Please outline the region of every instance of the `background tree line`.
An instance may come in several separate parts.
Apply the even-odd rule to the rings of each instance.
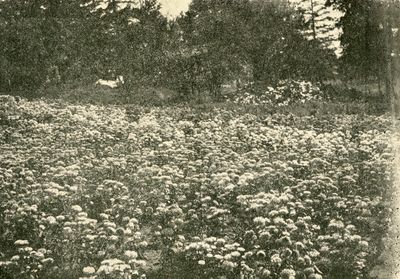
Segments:
[[[160,6],[156,0],[79,0],[75,1],[57,0],[1,0],[0,5],[0,91],[25,90],[34,90],[47,83],[68,83],[83,79],[92,82],[97,78],[107,78],[110,71],[125,77],[127,91],[133,91],[140,86],[162,87],[177,91],[184,97],[207,92],[218,99],[222,84],[234,80],[242,80],[270,84],[283,79],[302,79],[321,82],[336,79],[361,81],[365,84],[375,83],[384,91],[393,91],[396,72],[395,66],[399,53],[399,1],[359,0],[301,0],[308,5],[299,7],[294,1],[282,0],[193,0],[187,12],[176,19],[168,19],[160,13]],[[333,27],[324,23],[329,17],[328,8],[342,11],[343,15],[338,23],[343,31],[340,38],[343,55],[337,59],[332,48],[328,47]]]

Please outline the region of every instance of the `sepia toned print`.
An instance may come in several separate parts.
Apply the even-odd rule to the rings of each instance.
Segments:
[[[400,278],[400,193],[400,72],[400,0],[115,0],[0,0],[0,279],[153,279],[395,279]]]

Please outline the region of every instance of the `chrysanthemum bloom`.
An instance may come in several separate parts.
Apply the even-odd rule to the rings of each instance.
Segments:
[[[296,275],[296,272],[292,269],[283,269],[280,274],[280,278],[283,279],[294,279]]]
[[[71,211],[72,210],[76,212],[81,212],[82,210],[82,208],[78,205],[74,205],[71,207]]]
[[[134,259],[138,257],[138,253],[134,251],[128,250],[126,251],[125,251],[124,255],[131,259]]]
[[[271,256],[271,263],[274,265],[281,265],[282,261],[282,260],[278,254],[275,254]]]
[[[96,269],[90,266],[85,267],[83,268],[83,272],[85,275],[89,275],[94,274],[96,270],[94,270]]]
[[[19,255],[16,255],[12,257],[11,260],[12,261],[19,261],[20,257]]]
[[[46,219],[47,222],[51,225],[57,224],[57,222],[56,218],[52,216],[48,216]]]
[[[15,245],[24,246],[25,245],[29,245],[29,241],[27,240],[18,240],[14,242]]]
[[[73,232],[72,228],[70,227],[65,227],[64,226],[63,231],[65,234],[69,234]]]

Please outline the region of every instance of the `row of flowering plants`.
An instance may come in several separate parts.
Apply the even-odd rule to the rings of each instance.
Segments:
[[[322,100],[323,94],[318,85],[312,83],[308,81],[290,80],[282,80],[277,83],[276,86],[269,86],[262,90],[257,90],[253,84],[248,84],[236,92],[225,95],[225,99],[238,104],[253,105],[271,105],[286,106],[297,103],[305,103],[311,101]]]
[[[7,278],[248,278],[310,279],[315,278],[367,278],[379,255],[388,222],[388,191],[391,180],[391,152],[390,139],[393,135],[390,118],[383,116],[332,115],[323,119],[311,116],[305,118],[278,114],[263,116],[220,109],[200,112],[188,107],[160,108],[137,108],[129,111],[123,107],[70,105],[55,102],[16,100],[3,97],[1,104],[2,119],[0,137],[0,278]]]

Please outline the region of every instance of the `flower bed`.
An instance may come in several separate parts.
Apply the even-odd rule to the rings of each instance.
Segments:
[[[137,108],[129,113],[122,107],[77,106],[39,101],[18,103],[1,99],[2,120],[0,130],[0,278],[277,278],[367,278],[381,250],[381,240],[386,233],[388,210],[386,198],[391,178],[390,119],[385,117],[333,115],[328,119],[304,118],[277,114],[263,117],[221,109],[201,113],[190,108]]]

